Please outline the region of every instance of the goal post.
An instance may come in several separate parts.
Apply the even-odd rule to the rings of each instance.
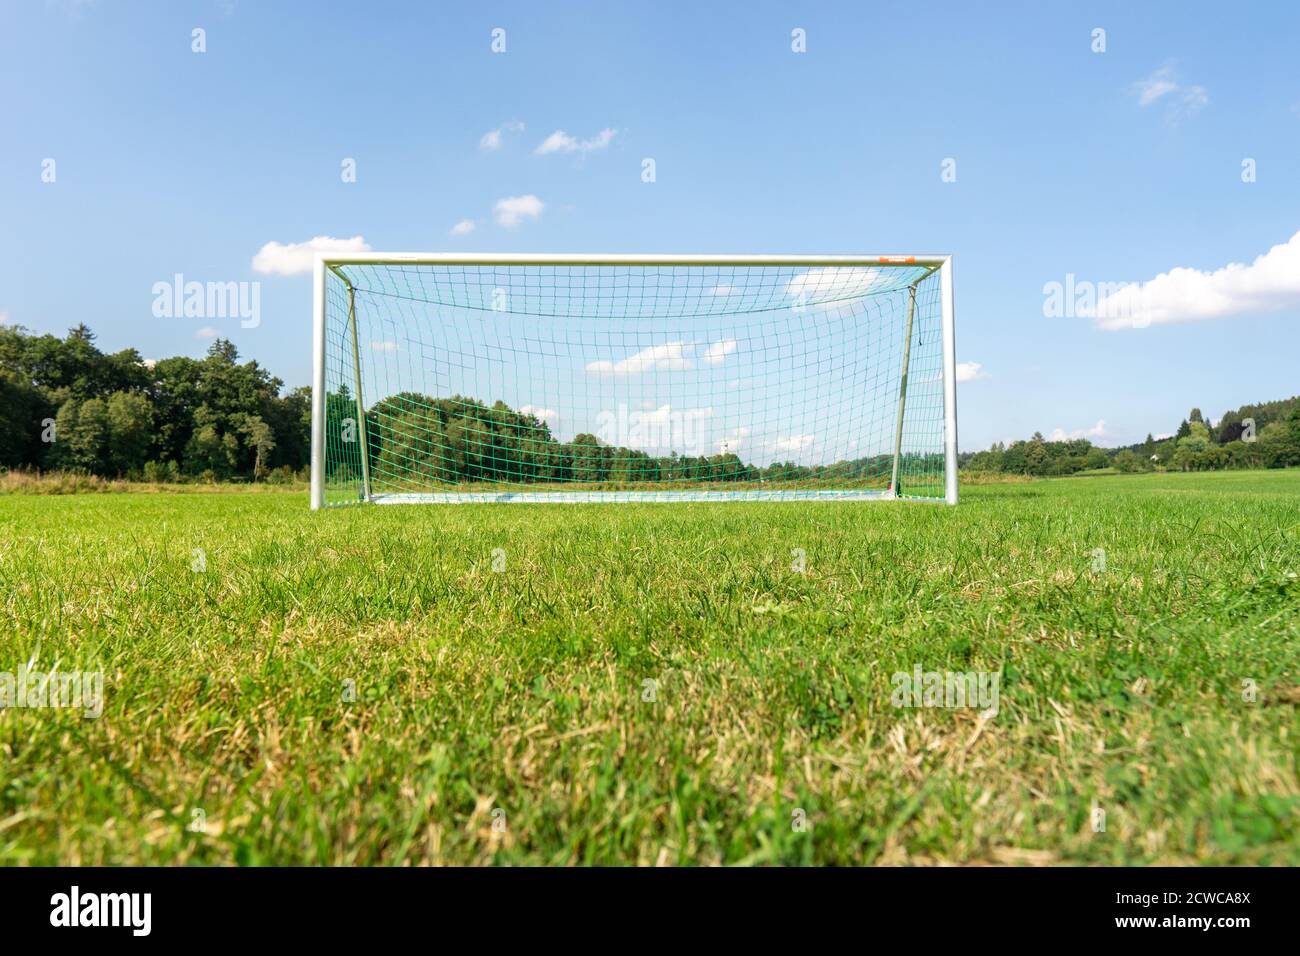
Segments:
[[[313,276],[312,509],[343,503],[589,502],[765,500],[902,500],[957,502],[956,374],[951,257],[946,256],[608,255],[364,253],[318,255]]]

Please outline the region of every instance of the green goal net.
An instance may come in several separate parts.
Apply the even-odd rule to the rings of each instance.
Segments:
[[[710,500],[784,498],[945,498],[945,372],[943,293],[939,263],[909,260],[822,264],[612,262],[595,264],[408,261],[326,262],[318,278],[319,362],[323,362],[324,408],[318,410],[320,503],[379,502]]]

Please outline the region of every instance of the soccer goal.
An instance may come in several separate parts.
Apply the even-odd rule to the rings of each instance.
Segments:
[[[363,254],[318,257],[314,280],[311,507],[348,503],[585,502],[758,500],[957,500],[954,324],[951,261],[947,256]]]

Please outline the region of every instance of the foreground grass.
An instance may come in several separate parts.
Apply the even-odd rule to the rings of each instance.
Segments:
[[[104,670],[107,702],[98,720],[51,708],[0,710],[0,862],[330,864],[513,863],[1300,863],[1300,473],[1274,472],[1085,478],[968,488],[962,507],[838,503],[354,508],[309,514],[303,494],[14,497],[0,500],[0,669]],[[999,710],[892,707],[892,673],[926,671],[1001,671]],[[794,570],[793,548],[806,552],[805,573]],[[1094,807],[1105,813],[1105,832],[1093,832]]]

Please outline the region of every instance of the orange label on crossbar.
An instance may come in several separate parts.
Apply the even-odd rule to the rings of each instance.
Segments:
[[[881,264],[914,264],[916,260],[914,256],[881,256],[879,260]]]

